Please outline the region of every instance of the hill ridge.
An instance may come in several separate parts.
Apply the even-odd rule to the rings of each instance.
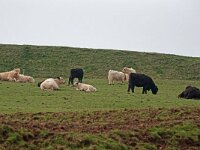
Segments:
[[[138,72],[147,74],[156,78],[183,79],[189,79],[200,80],[200,58],[196,57],[182,56],[171,54],[165,54],[152,52],[142,52],[122,50],[106,49],[81,48],[62,46],[48,46],[26,45],[4,44],[0,44],[1,59],[0,60],[0,72],[4,71],[11,70],[16,67],[24,69],[25,74],[30,75],[34,77],[50,77],[63,76],[67,78],[69,75],[69,71],[71,68],[80,67],[84,69],[86,78],[106,78],[109,69],[117,70],[121,70],[125,66],[132,67]]]

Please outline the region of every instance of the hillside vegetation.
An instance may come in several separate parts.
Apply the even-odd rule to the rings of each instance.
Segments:
[[[147,53],[131,51],[110,50],[78,48],[66,47],[44,46],[18,45],[8,45],[0,44],[0,57],[1,55],[0,64],[0,71],[4,71],[11,70],[14,68],[19,67],[24,70],[26,75],[30,75],[34,77],[48,77],[61,76],[68,77],[70,68],[80,67],[84,69],[86,78],[106,78],[108,69],[121,70],[125,66],[132,67],[138,72],[147,74],[156,78],[181,79],[190,79],[195,80],[200,79],[200,58],[178,56],[174,55],[161,54],[155,53]]]

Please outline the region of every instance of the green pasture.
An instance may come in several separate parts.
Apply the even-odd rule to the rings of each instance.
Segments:
[[[92,84],[96,87],[98,91],[94,93],[88,93],[80,91],[76,91],[73,87],[69,86],[66,84],[60,86],[60,90],[56,91],[43,91],[37,86],[37,82],[42,80],[37,78],[35,83],[18,83],[12,82],[0,81],[0,113],[30,112],[34,113],[39,112],[54,112],[77,111],[81,111],[85,110],[89,111],[100,110],[123,109],[148,108],[148,107],[159,108],[169,108],[174,107],[189,106],[200,107],[200,101],[196,100],[192,100],[178,99],[177,95],[184,90],[187,85],[191,85],[195,86],[200,87],[200,81],[184,80],[153,79],[159,88],[158,95],[153,95],[150,90],[147,94],[142,94],[142,88],[135,88],[135,93],[127,94],[127,83],[115,83],[115,85],[108,85],[107,80],[105,79],[84,79],[84,83]]]
[[[22,73],[36,78],[36,83],[20,83],[0,81],[0,149],[103,149],[134,149],[149,150],[164,149],[168,150],[191,149],[197,150],[200,146],[199,112],[200,104],[200,100],[195,100],[177,99],[178,95],[189,85],[200,87],[200,58],[154,53],[145,53],[130,51],[111,50],[50,46],[18,45],[14,45],[0,44],[0,72],[9,71],[15,68],[20,68]],[[142,94],[142,88],[135,88],[135,93],[127,94],[127,83],[115,83],[115,85],[108,85],[107,79],[107,72],[111,69],[120,71],[125,66],[134,68],[139,73],[143,73],[153,78],[159,89],[158,94],[154,96],[149,90],[148,94]],[[68,80],[70,68],[83,68],[84,72],[84,78],[83,82],[93,85],[97,88],[97,92],[93,93],[88,93],[81,91],[77,91],[66,83],[60,86],[60,90],[56,91],[42,91],[36,84],[46,78],[61,76]]]

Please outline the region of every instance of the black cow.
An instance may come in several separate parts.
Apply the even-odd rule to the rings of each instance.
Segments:
[[[153,94],[157,94],[158,90],[158,88],[155,84],[153,80],[148,76],[143,74],[133,73],[132,72],[129,76],[128,92],[130,92],[130,88],[131,89],[133,93],[134,91],[135,86],[139,87],[143,87],[143,88],[142,94],[145,94],[143,93],[147,94],[147,89],[149,92],[150,88]]]
[[[79,68],[75,68],[77,69],[71,69],[70,74],[68,85],[70,85],[70,82],[73,86],[73,82],[74,78],[78,78],[78,81],[82,83],[83,76],[84,74],[83,69]]]
[[[200,90],[198,88],[190,86],[188,86],[185,88],[185,92],[184,90],[180,95],[179,93],[178,98],[193,99],[200,99]]]

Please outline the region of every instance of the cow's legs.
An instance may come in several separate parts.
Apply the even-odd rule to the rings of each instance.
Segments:
[[[143,94],[147,94],[147,91],[145,87],[143,87],[142,95]]]
[[[128,92],[130,92],[131,86],[132,85],[128,84]]]
[[[130,84],[128,86],[128,91],[129,93],[131,88],[132,92],[133,94],[134,92],[134,87],[136,87]]]
[[[132,89],[132,93],[134,93],[134,90],[135,86],[132,86],[131,91]]]
[[[82,82],[82,78],[78,78],[78,80],[81,84]]]
[[[71,77],[69,77],[68,85],[70,85],[71,79]]]
[[[73,80],[75,79],[70,76],[69,78],[68,85],[70,85],[70,82],[73,86]]]
[[[73,86],[73,82],[74,78],[71,78],[71,83]]]
[[[113,80],[111,79],[109,79],[109,85],[113,84]]]

